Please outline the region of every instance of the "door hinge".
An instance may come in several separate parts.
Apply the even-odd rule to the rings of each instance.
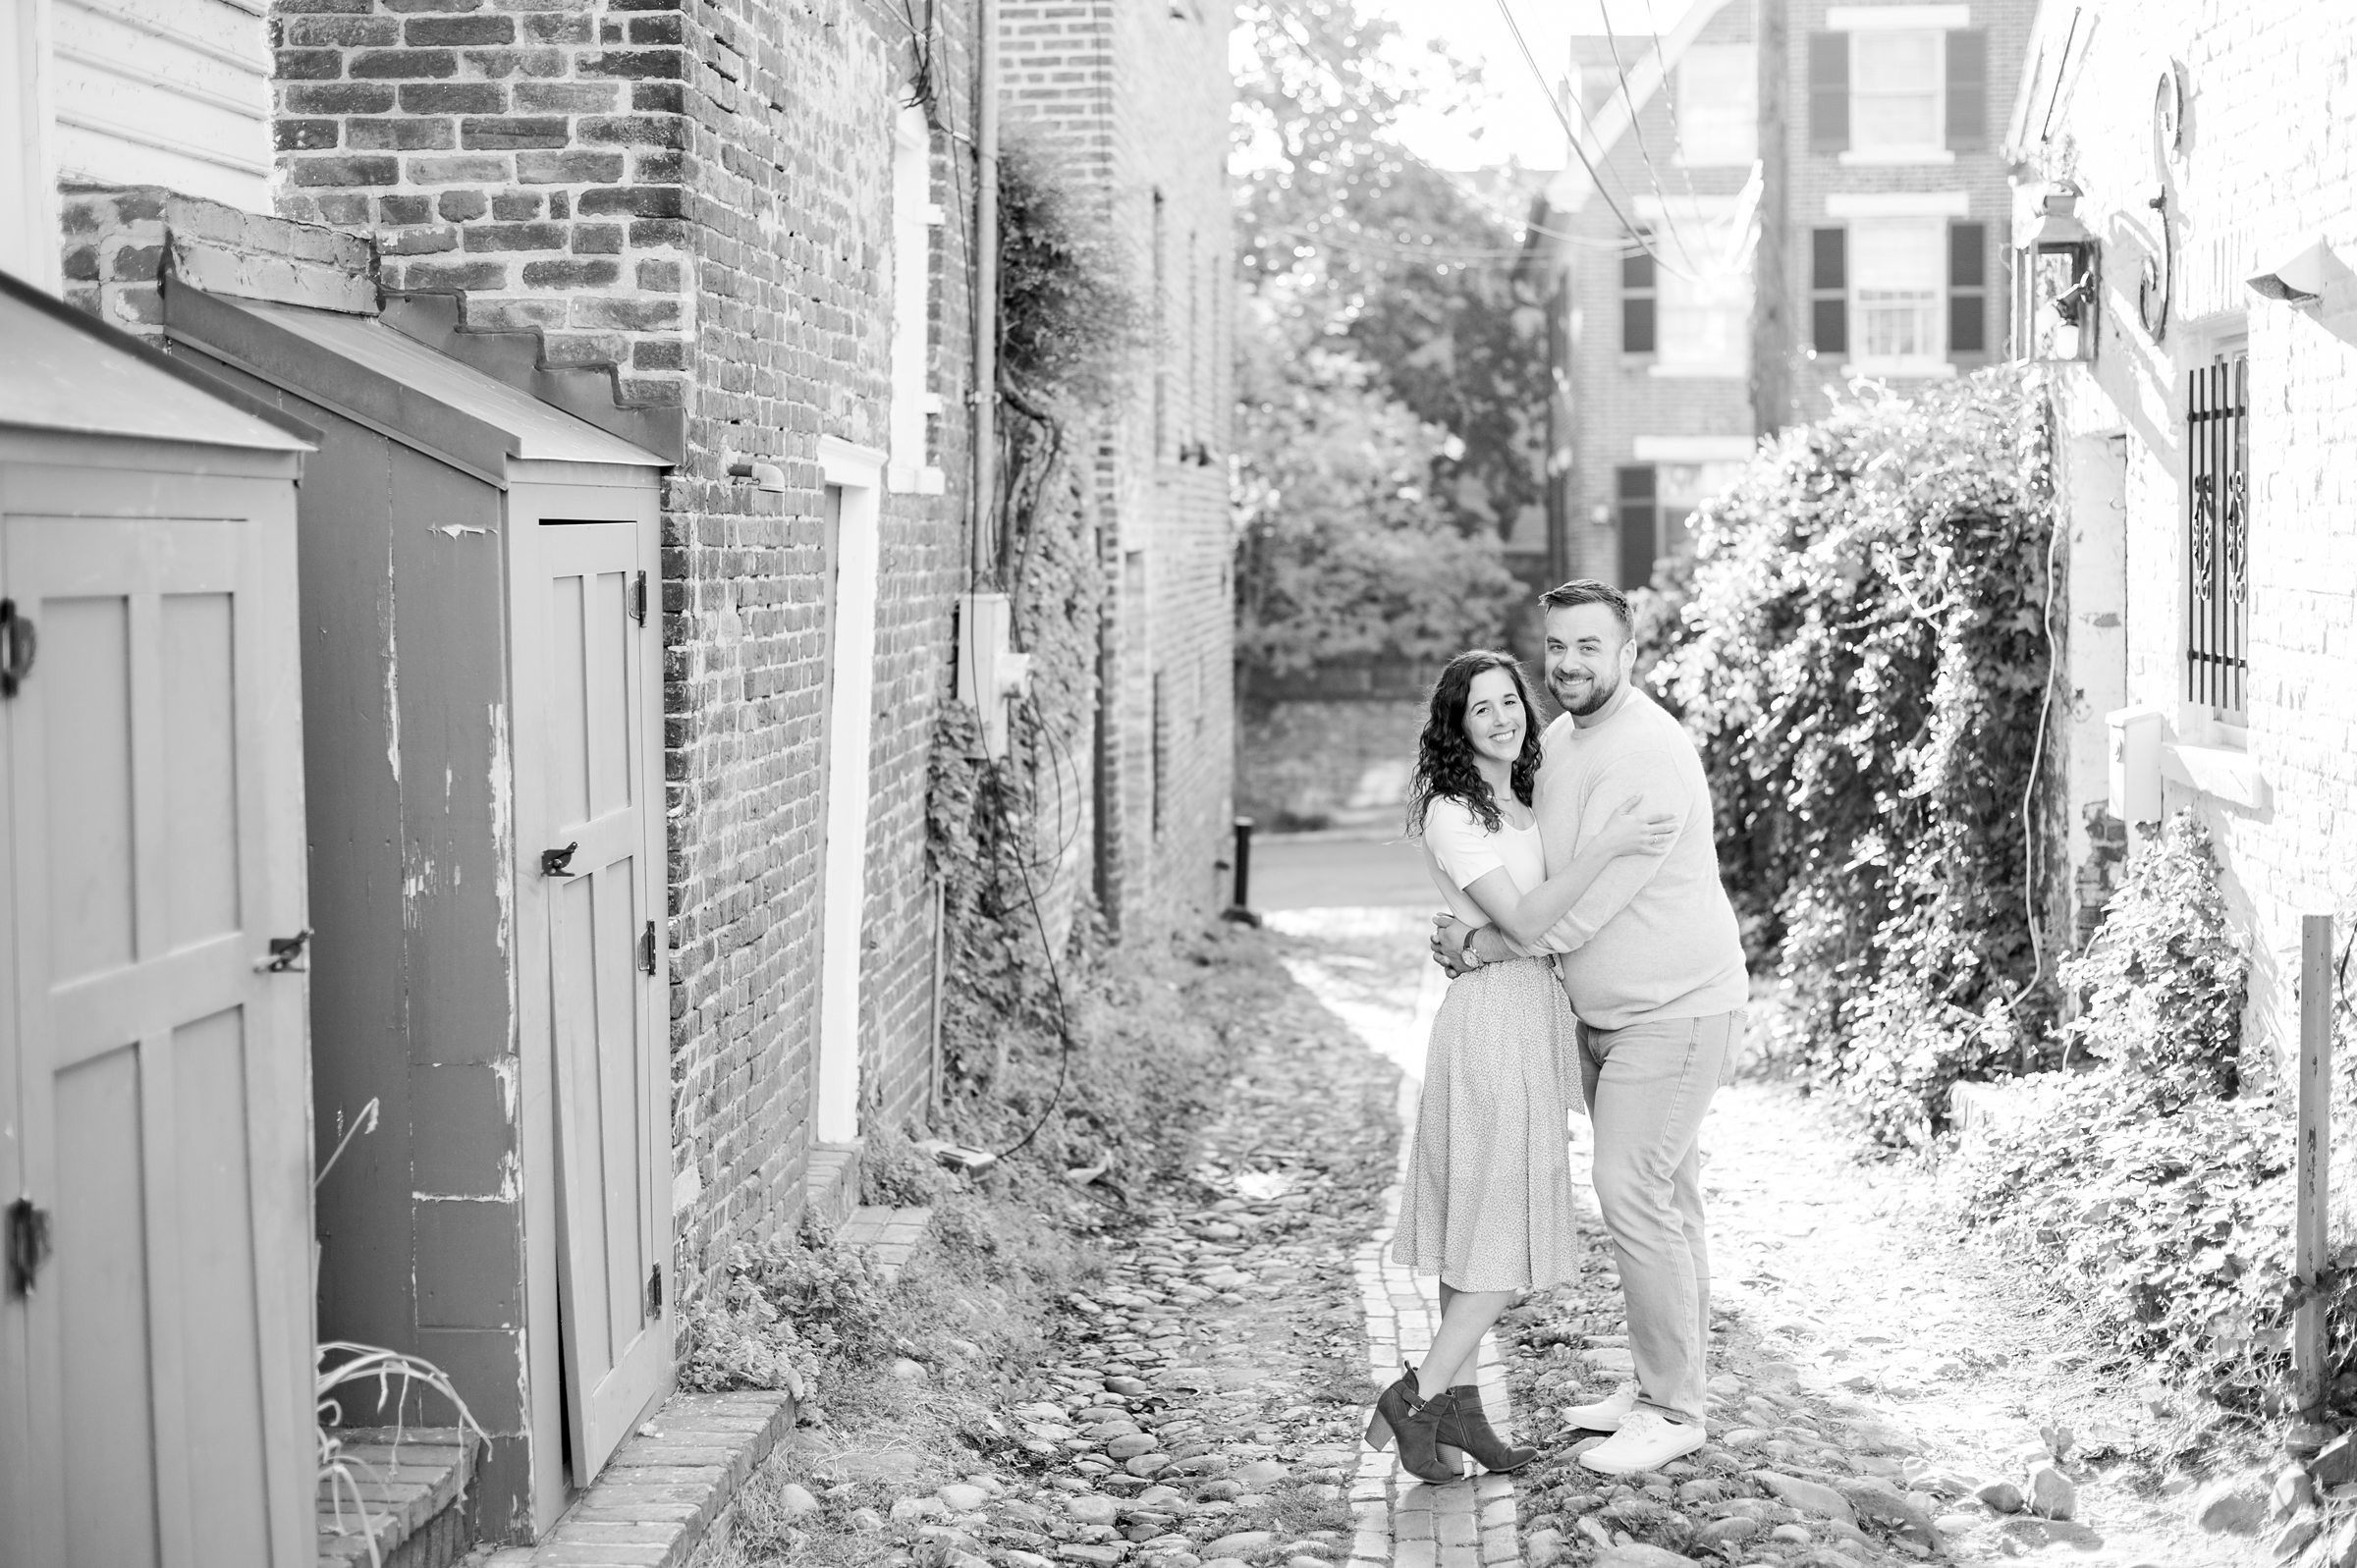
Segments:
[[[646,1316],[658,1319],[662,1313],[664,1294],[662,1268],[659,1264],[651,1267],[647,1284],[647,1299]]]
[[[649,611],[648,574],[642,570],[637,572],[628,597],[627,609],[631,618],[640,625],[646,624]]]
[[[23,679],[33,664],[36,646],[35,626],[31,619],[20,613],[13,598],[0,598],[0,697],[15,697]]]
[[[649,920],[645,924],[639,946],[639,966],[645,974],[652,976],[656,973],[657,953],[655,921]]]
[[[22,1197],[8,1206],[6,1225],[6,1265],[9,1294],[18,1296],[28,1295],[33,1288],[39,1269],[51,1251],[49,1212],[36,1207],[28,1197]]]

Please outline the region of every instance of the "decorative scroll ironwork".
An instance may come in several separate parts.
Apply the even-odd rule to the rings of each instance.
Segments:
[[[2249,607],[2248,356],[2238,351],[2189,373],[2185,416],[2188,488],[2186,517],[2186,697],[2236,720],[2245,708]]]

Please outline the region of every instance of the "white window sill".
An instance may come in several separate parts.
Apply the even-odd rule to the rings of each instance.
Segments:
[[[1710,363],[1676,364],[1656,361],[1647,367],[1647,374],[1654,379],[1745,379],[1748,374],[1748,365],[1741,363]]]
[[[1898,379],[1932,380],[1952,378],[1958,373],[1956,366],[1948,360],[1925,358],[1884,359],[1859,358],[1842,365],[1840,373],[1845,377],[1860,376]]]
[[[2267,810],[2272,801],[2272,790],[2260,771],[2257,760],[2245,750],[2178,743],[2164,743],[2162,750],[2162,772],[2165,779],[2218,799],[2254,810]]]
[[[1878,147],[1846,149],[1837,154],[1837,164],[1846,167],[1869,167],[1922,165],[1953,165],[1957,159],[1954,150],[1943,147]]]
[[[896,466],[889,467],[886,487],[894,493],[935,496],[946,494],[945,472],[937,466]]]

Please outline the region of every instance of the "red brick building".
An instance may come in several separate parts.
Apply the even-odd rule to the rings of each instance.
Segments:
[[[582,1325],[556,1326],[556,1281],[589,1219],[550,1209],[551,1148],[565,1136],[566,1024],[521,935],[584,870],[566,843],[523,842],[554,758],[528,751],[527,647],[500,619],[525,534],[587,519],[523,506],[532,483],[577,499],[649,484],[646,593],[622,572],[623,617],[653,638],[642,713],[656,858],[629,916],[584,948],[614,998],[645,998],[648,1087],[609,1149],[654,1263],[612,1265],[616,1333],[652,1354],[666,1385],[674,1313],[717,1278],[731,1246],[787,1232],[808,1205],[847,1202],[863,1134],[925,1121],[935,1076],[937,892],[925,850],[927,772],[973,569],[971,254],[977,8],[961,0],[920,10],[856,0],[695,8],[668,0],[283,0],[266,22],[220,0],[184,0],[233,109],[176,159],[142,161],[153,128],[89,133],[123,94],[0,150],[29,256],[75,301],[324,433],[304,482],[305,707],[318,735],[359,738],[310,755],[313,1120],[324,1148],[371,1099],[382,1112],[318,1196],[324,1338],[355,1337],[444,1363],[493,1437],[469,1499],[485,1539],[529,1540],[603,1462],[555,1356],[580,1354]],[[1233,757],[1226,478],[1229,335],[1226,8],[1008,6],[1006,115],[1048,119],[1081,156],[1152,325],[1125,398],[1087,437],[1086,523],[1107,592],[1069,610],[1096,654],[1066,778],[1076,865],[1065,908],[1095,896],[1124,934],[1200,919],[1216,905]],[[1039,27],[1069,27],[1085,92],[1043,99]],[[317,575],[365,523],[390,543]],[[331,613],[308,587],[359,583]],[[383,1289],[345,1270],[383,1265]]]

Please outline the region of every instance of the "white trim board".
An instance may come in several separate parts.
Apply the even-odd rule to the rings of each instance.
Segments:
[[[1970,216],[1970,195],[1964,190],[1887,192],[1830,192],[1826,198],[1826,216],[1836,219],[1879,218],[1961,218]]]
[[[1756,452],[1756,441],[1750,436],[1636,436],[1633,441],[1632,456],[1635,461],[1670,462],[1747,461]]]
[[[1971,26],[1969,5],[1962,4],[1910,4],[1902,5],[1847,5],[1828,7],[1825,27],[1834,31],[1905,30],[1916,31],[1963,29]]]
[[[826,724],[827,793],[822,847],[819,1055],[812,1132],[819,1143],[847,1143],[858,1138],[861,993],[876,628],[880,572],[879,524],[885,453],[822,434],[817,455],[825,484],[841,491],[836,532],[834,609],[829,651],[834,678]]]

